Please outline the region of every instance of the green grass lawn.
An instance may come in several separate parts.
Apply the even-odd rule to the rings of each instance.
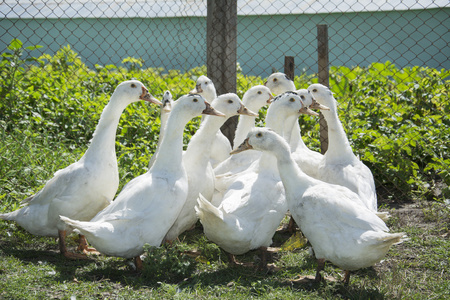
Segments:
[[[445,299],[450,297],[449,226],[449,207],[438,203],[423,202],[419,204],[409,204],[399,208],[390,210],[392,217],[388,224],[393,232],[403,231],[408,234],[409,240],[399,245],[393,246],[384,260],[372,267],[353,272],[349,286],[342,285],[342,271],[330,264],[325,265],[325,282],[316,284],[299,280],[302,276],[315,274],[316,261],[309,254],[308,247],[274,252],[271,258],[272,271],[262,271],[252,266],[258,264],[259,251],[252,251],[236,258],[241,262],[245,262],[247,266],[228,266],[227,255],[203,236],[201,225],[181,236],[180,241],[170,246],[148,249],[144,261],[144,270],[140,273],[134,271],[132,262],[119,258],[91,255],[88,260],[69,261],[58,253],[57,241],[52,238],[32,236],[11,222],[0,222],[0,299],[110,299],[162,298],[199,299],[247,299],[251,298],[272,299],[320,299],[324,298],[365,299]],[[291,234],[278,231],[274,237],[274,247],[285,245]],[[71,248],[76,248],[77,235],[68,241]]]
[[[353,272],[349,286],[342,285],[342,271],[330,264],[325,267],[326,280],[320,284],[304,283],[301,278],[315,275],[316,261],[309,256],[308,246],[289,242],[290,234],[279,232],[274,236],[274,246],[283,249],[272,254],[270,272],[247,266],[229,267],[227,255],[203,235],[201,225],[182,235],[175,245],[147,249],[142,273],[135,272],[131,262],[120,258],[91,255],[88,260],[70,261],[59,254],[57,240],[50,238],[32,236],[12,222],[0,221],[0,299],[136,299],[163,298],[200,299],[204,298],[237,299],[261,298],[270,299],[450,299],[450,277],[449,273],[450,173],[449,145],[450,126],[449,111],[450,71],[416,67],[400,69],[390,62],[372,64],[367,67],[330,67],[330,87],[339,103],[340,116],[354,152],[372,169],[377,187],[379,205],[392,213],[388,225],[392,232],[406,232],[409,240],[400,245],[393,246],[384,260],[372,267]],[[107,65],[89,69],[68,45],[53,56],[48,55],[26,60],[22,54],[34,48],[14,39],[7,51],[1,54],[0,77],[0,212],[9,212],[18,209],[20,201],[36,193],[56,171],[79,159],[86,149],[102,110],[116,86],[122,81],[133,78],[142,81],[153,95],[160,97],[166,89],[171,91],[175,99],[191,90],[198,76],[206,73],[206,66],[192,69],[185,73],[176,70],[148,69],[137,68],[135,59],[123,60],[128,67]],[[148,162],[157,144],[160,123],[158,107],[136,102],[124,111],[117,131],[116,144],[121,186],[147,170]],[[318,119],[301,117],[300,125],[305,142],[311,149],[318,150],[320,145]],[[249,87],[264,83],[264,78],[237,73],[237,94],[241,97]],[[293,78],[297,88],[304,88],[317,81],[317,76],[302,74]],[[259,251],[253,251],[236,258],[242,263],[258,265]],[[186,125],[184,137],[185,146],[198,127],[198,118]],[[265,111],[261,110],[256,126],[264,126]],[[77,244],[77,235],[67,241],[72,250]]]

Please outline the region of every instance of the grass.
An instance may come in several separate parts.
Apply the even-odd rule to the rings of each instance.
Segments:
[[[392,247],[384,261],[373,267],[353,272],[349,287],[342,284],[342,271],[330,264],[326,264],[325,275],[329,279],[321,284],[301,284],[297,279],[302,276],[315,274],[316,263],[304,246],[272,254],[272,262],[277,271],[265,272],[249,267],[230,267],[225,253],[216,245],[208,241],[204,235],[200,224],[194,230],[183,234],[174,246],[147,250],[144,271],[140,274],[133,270],[131,262],[124,259],[104,256],[92,256],[87,261],[70,261],[59,255],[57,242],[54,238],[32,236],[12,222],[0,221],[0,299],[147,299],[151,298],[210,299],[325,299],[444,299],[450,297],[449,253],[450,245],[449,236],[450,208],[444,200],[416,199],[408,203],[379,203],[384,209],[388,209],[392,215],[388,225],[393,232],[406,232],[410,239],[402,244]],[[36,135],[32,132],[10,132],[0,131],[2,138],[0,168],[2,174],[1,183],[4,192],[0,204],[0,212],[17,210],[20,200],[32,195],[54,172],[80,157],[85,148],[70,148],[63,140],[55,140],[44,134]],[[240,262],[258,264],[258,251],[253,251],[237,258]],[[274,238],[274,246],[284,245],[291,236],[278,231]],[[75,249],[77,236],[73,234],[68,246]],[[200,251],[202,256],[192,257],[187,253]],[[127,169],[123,162],[119,160],[119,170]]]
[[[319,284],[300,283],[296,280],[301,276],[315,274],[316,261],[309,255],[307,247],[272,254],[271,263],[277,268],[269,273],[246,266],[230,267],[225,253],[203,236],[201,225],[181,236],[180,241],[171,246],[147,249],[142,273],[135,272],[130,261],[119,258],[92,255],[88,260],[70,261],[60,256],[56,239],[30,235],[12,222],[0,222],[0,299],[7,299],[130,299],[168,298],[191,299],[247,299],[251,298],[268,299],[321,299],[325,298],[366,299],[442,299],[450,297],[450,265],[448,252],[450,248],[449,231],[449,207],[442,203],[425,203],[410,204],[390,211],[392,215],[389,225],[393,232],[405,231],[410,239],[402,244],[392,247],[385,259],[373,267],[353,272],[349,287],[342,284],[342,271],[330,264],[326,265],[325,271],[326,281]],[[252,251],[237,258],[242,262],[258,264],[258,251]],[[274,238],[275,246],[279,246],[288,240],[289,234],[277,232]],[[68,246],[75,248],[77,236],[73,234]],[[200,256],[192,257],[191,252],[202,252]]]
[[[70,261],[59,255],[57,240],[50,238],[32,236],[12,222],[0,221],[0,299],[147,299],[151,298],[174,299],[300,299],[450,299],[449,226],[450,222],[449,187],[448,133],[450,128],[448,99],[449,71],[415,67],[398,70],[391,62],[373,64],[367,68],[331,67],[330,85],[341,105],[343,122],[354,150],[374,172],[381,207],[393,214],[388,224],[393,232],[406,232],[410,239],[402,244],[392,247],[385,259],[374,266],[353,272],[349,287],[342,284],[342,271],[330,264],[325,267],[326,281],[319,284],[303,284],[298,279],[302,276],[315,274],[316,263],[303,244],[273,254],[271,262],[276,268],[269,273],[250,267],[229,267],[226,254],[204,236],[200,225],[180,237],[180,241],[171,247],[147,248],[143,273],[134,272],[131,260],[96,255],[82,261]],[[16,210],[21,201],[39,190],[54,172],[79,159],[86,149],[99,115],[114,87],[124,79],[135,78],[143,81],[154,95],[159,96],[166,90],[171,90],[175,98],[191,89],[197,76],[207,73],[205,67],[195,68],[184,74],[173,70],[163,74],[161,70],[107,66],[89,70],[68,46],[53,56],[44,55],[31,65],[21,58],[22,44],[15,40],[2,56],[0,72],[0,107],[3,113],[0,118],[0,213]],[[126,108],[119,124],[116,143],[121,185],[145,171],[151,154],[156,145],[159,123],[157,108],[137,103]],[[319,146],[317,119],[301,123],[310,145]],[[238,92],[240,96],[251,86],[262,83],[264,79],[238,74]],[[237,258],[241,262],[258,264],[258,251],[253,251]],[[273,240],[276,247],[289,243],[290,235],[277,232]],[[317,80],[310,76],[295,77],[297,88],[304,87]],[[198,126],[198,120],[189,124],[185,131],[185,145]],[[77,236],[73,235],[68,244],[75,249]],[[263,125],[264,113],[257,126]]]

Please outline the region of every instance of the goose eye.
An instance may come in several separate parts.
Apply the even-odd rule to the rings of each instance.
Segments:
[[[258,137],[262,137],[262,133],[257,133],[256,136]]]
[[[274,82],[277,81],[277,78],[274,78],[273,80]]]
[[[262,94],[262,92],[260,91],[256,92],[259,94]]]
[[[229,99],[231,100],[228,100],[228,103],[231,103],[229,104],[233,103],[233,100]]]
[[[136,86],[133,82],[131,85],[132,88],[136,88]]]
[[[291,102],[295,102],[295,99],[294,98],[290,98],[289,101]]]
[[[198,102],[198,100],[199,99],[195,98],[194,97],[193,102]]]
[[[301,95],[301,97],[300,95],[301,99],[303,99],[304,101],[305,97],[306,96]]]
[[[317,89],[313,89],[313,92],[317,92]]]

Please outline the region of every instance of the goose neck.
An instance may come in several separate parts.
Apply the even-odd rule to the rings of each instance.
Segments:
[[[149,167],[151,167],[156,159],[157,153],[159,151],[161,143],[162,142],[165,130],[165,126],[166,126],[169,113],[162,113],[160,117],[160,129],[158,141],[156,149],[149,162]]]
[[[280,113],[278,113],[274,111],[270,111],[267,113],[266,120],[266,126],[270,128],[276,132],[277,133],[281,135],[283,134],[285,117]]]
[[[183,136],[185,124],[191,119],[176,111],[172,111],[167,121],[164,131],[164,135],[156,155],[153,165],[150,169],[151,170],[163,169],[169,171],[178,171],[181,169],[182,163]]]
[[[239,118],[239,121],[236,129],[235,136],[233,143],[234,147],[238,146],[245,140],[246,136],[251,129],[255,126],[255,123],[256,117],[252,116],[241,115]]]
[[[328,129],[328,149],[332,151],[327,151],[327,155],[330,159],[330,157],[335,154],[341,156],[347,154],[353,155],[353,152],[349,142],[342,124],[336,112],[330,111],[324,111],[322,112],[327,123]]]
[[[288,142],[290,146],[291,150],[291,152],[293,152],[297,149],[307,149],[307,147],[304,143],[301,136],[301,132],[297,114],[294,116],[290,116],[285,122],[283,135]]]
[[[277,158],[269,153],[265,152],[263,152],[259,160],[258,169],[258,173],[266,172],[270,172],[272,174],[278,174],[277,162]]]
[[[111,158],[113,156],[116,161],[115,146],[115,142],[117,127],[122,113],[126,106],[120,107],[111,99],[111,100],[105,107],[101,115],[91,140],[90,145],[83,158],[87,160],[103,161],[105,157]]]
[[[201,154],[210,153],[211,148],[213,143],[212,142],[217,133],[226,120],[226,118],[214,116],[205,116],[205,117],[198,130],[192,137],[188,145],[185,155],[191,156],[193,152]]]
[[[287,193],[293,191],[297,194],[303,194],[306,189],[310,186],[314,184],[315,180],[304,173],[297,165],[290,155],[289,151],[287,148],[286,151],[280,152],[276,154],[277,160],[277,167],[282,181]],[[286,199],[290,202],[290,197]]]
[[[301,131],[300,126],[296,118],[296,123],[295,121],[293,128],[292,126],[291,140],[290,147],[291,145],[292,152],[298,149],[306,150],[310,150],[309,149],[304,142],[301,135]]]

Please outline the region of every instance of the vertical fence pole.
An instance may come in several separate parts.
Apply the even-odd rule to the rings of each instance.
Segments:
[[[218,95],[231,92],[235,93],[237,84],[236,63],[237,65],[237,0],[207,0],[207,70],[208,76],[214,83]],[[238,119],[236,116],[227,120],[221,129],[224,134],[231,142],[233,141]]]
[[[318,71],[319,83],[320,83],[328,87],[329,85],[329,71],[328,67],[329,63],[328,52],[328,25],[318,24],[317,27],[318,54]],[[319,123],[320,125],[320,133],[321,153],[323,154],[327,151],[328,145],[328,127],[325,119],[322,113],[320,113]]]
[[[294,71],[295,67],[294,58],[293,56],[285,56],[284,71],[285,74],[292,80],[294,80]]]

